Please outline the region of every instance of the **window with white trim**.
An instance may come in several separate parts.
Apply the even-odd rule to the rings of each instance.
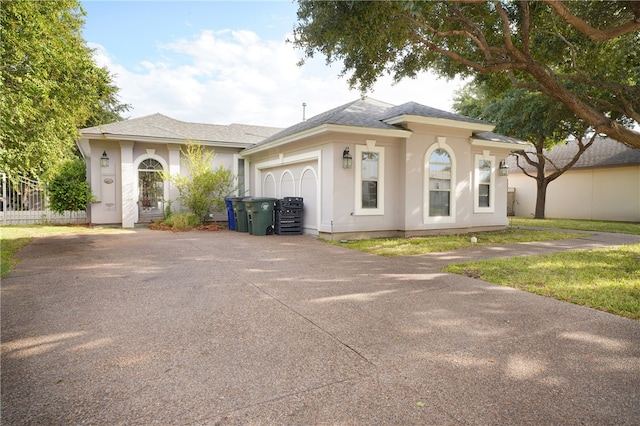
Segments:
[[[445,149],[437,148],[429,157],[429,217],[451,216],[451,206],[452,188],[451,181],[452,163],[451,158]]]
[[[355,187],[356,199],[355,214],[362,215],[380,215],[384,214],[384,147],[375,147],[375,141],[367,141],[367,145],[356,145],[355,171],[356,173],[356,189]]]
[[[495,169],[496,161],[495,156],[490,156],[488,151],[481,155],[475,155],[474,180],[474,212],[479,213],[491,213],[495,211]]]
[[[440,136],[436,138],[436,143],[432,144],[426,151],[424,159],[424,167],[423,176],[424,180],[423,209],[423,220],[425,224],[451,223],[455,223],[456,219],[456,160],[454,151],[446,142],[446,138]]]

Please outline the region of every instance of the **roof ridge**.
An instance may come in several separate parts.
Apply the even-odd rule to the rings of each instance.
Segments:
[[[409,101],[390,109],[386,115],[380,119],[384,121],[403,115],[413,115],[445,119],[480,124],[492,124],[492,123],[482,120],[445,110],[418,103],[414,101]]]

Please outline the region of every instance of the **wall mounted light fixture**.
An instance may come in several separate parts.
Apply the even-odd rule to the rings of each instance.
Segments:
[[[343,152],[343,164],[342,164],[344,169],[351,169],[352,167],[352,157],[349,152],[349,147],[348,148],[347,146]]]
[[[109,158],[106,153],[106,151],[103,151],[103,153],[100,159],[100,163],[101,167],[109,167]]]
[[[508,176],[509,168],[507,164],[506,165],[506,160],[502,160],[499,165],[499,175],[502,176]]]

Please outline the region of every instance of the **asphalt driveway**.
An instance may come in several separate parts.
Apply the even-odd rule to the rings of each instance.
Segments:
[[[127,424],[223,424],[417,424],[424,425],[583,424],[640,425],[640,323],[615,316],[472,279],[440,272],[440,265],[456,259],[514,255],[613,244],[620,240],[605,234],[584,239],[401,258],[381,258],[327,244],[306,236],[254,236],[230,231],[174,233],[139,229],[128,233],[54,236],[35,240],[19,254],[23,261],[1,284],[2,392],[2,424]]]

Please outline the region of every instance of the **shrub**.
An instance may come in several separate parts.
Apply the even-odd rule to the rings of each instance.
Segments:
[[[233,194],[236,189],[234,176],[231,171],[220,166],[211,170],[211,164],[214,157],[214,151],[205,151],[201,145],[189,144],[183,152],[185,168],[189,171],[188,176],[164,174],[164,178],[170,180],[178,190],[179,194],[178,200],[199,218],[202,223],[208,219],[210,213],[223,211],[225,207],[225,198]]]
[[[170,227],[174,230],[185,230],[192,229],[199,225],[201,222],[200,218],[193,213],[189,212],[174,212],[169,217],[164,220],[164,224]]]
[[[87,181],[84,161],[80,159],[73,159],[64,162],[50,173],[48,177],[48,184],[49,208],[53,211],[63,215],[65,211],[86,211],[88,203],[94,199]]]

